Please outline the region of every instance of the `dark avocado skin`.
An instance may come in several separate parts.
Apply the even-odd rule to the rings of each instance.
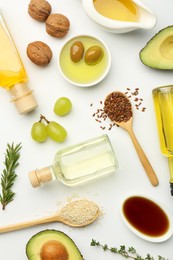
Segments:
[[[41,241],[40,240],[42,236],[42,235],[47,236],[47,242],[50,240],[52,240],[51,235],[52,234],[54,234],[54,236],[58,235],[58,241],[62,242],[66,248],[65,240],[68,240],[68,244],[70,244],[71,250],[75,252],[73,258],[73,255],[71,255],[72,259],[83,260],[85,260],[84,259],[81,253],[78,248],[74,242],[68,235],[61,231],[53,229],[47,229],[42,231],[41,231],[32,236],[29,240],[26,245],[26,254],[28,258],[28,260],[32,259],[31,258],[34,260],[35,258],[32,251],[32,258],[31,256],[31,251],[30,253],[32,246],[33,243],[34,247],[37,242],[37,240]],[[61,238],[62,237],[63,237],[63,241],[59,239],[59,234]],[[40,257],[38,258],[38,253],[36,253],[37,257],[36,259],[41,259]],[[74,250],[71,249],[73,248]],[[45,241],[45,238],[44,239]]]
[[[165,36],[169,31],[169,36],[171,36],[173,39],[173,25],[170,25],[166,27],[157,32],[146,44],[141,50],[139,53],[139,57],[142,63],[150,68],[160,70],[165,70],[169,71],[173,70],[173,58],[172,61],[172,66],[171,68],[167,66],[166,59],[164,60],[165,64],[161,66],[157,66],[157,59],[164,59],[160,53],[160,55],[159,57],[155,57],[155,64],[151,64],[151,63],[147,61],[147,56],[144,53],[145,50],[146,52],[146,49],[150,48],[151,42],[154,45],[155,42],[157,42],[157,45],[161,37],[158,36],[163,35]],[[163,43],[161,38],[161,40],[159,44],[160,47],[162,43]],[[171,35],[170,35],[170,31],[172,31]],[[145,59],[144,60],[144,55],[145,55]],[[154,52],[153,53],[154,55]]]

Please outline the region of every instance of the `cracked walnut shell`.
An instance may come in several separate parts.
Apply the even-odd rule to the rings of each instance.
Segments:
[[[44,66],[50,63],[50,62],[52,58],[52,52],[50,48],[46,43],[40,41],[36,41],[29,44],[28,45],[27,50],[26,50],[28,58],[34,63],[40,66]]]
[[[51,11],[51,6],[47,1],[43,0],[31,0],[28,6],[28,12],[30,16],[34,19],[39,21],[42,22],[46,21],[47,17],[50,15]]]
[[[53,14],[49,15],[49,16],[46,21],[46,30],[48,34],[54,37],[59,38],[64,37],[67,33],[69,29],[70,25],[70,22],[68,18],[64,15],[56,13],[57,14]]]

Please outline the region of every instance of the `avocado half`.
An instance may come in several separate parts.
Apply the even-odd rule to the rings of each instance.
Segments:
[[[29,260],[84,260],[84,259],[76,245],[70,237],[64,233],[63,232],[51,229],[51,230],[47,229],[38,233],[31,237],[26,246],[26,254]]]
[[[140,51],[139,55],[141,60],[143,64],[152,68],[163,70],[173,70],[173,25],[171,25],[161,30],[151,38],[144,48]]]

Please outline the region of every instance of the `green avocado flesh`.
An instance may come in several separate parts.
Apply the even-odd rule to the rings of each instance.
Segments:
[[[173,25],[165,28],[159,31],[146,45],[140,52],[139,55],[141,60],[143,64],[152,68],[163,70],[173,70]]]
[[[71,238],[63,232],[55,230],[49,230],[49,229],[40,232],[34,235],[28,242],[26,246],[26,254],[29,260],[82,260],[84,259],[79,250]]]

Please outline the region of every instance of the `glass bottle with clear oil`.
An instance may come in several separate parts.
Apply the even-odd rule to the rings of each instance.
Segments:
[[[116,158],[108,135],[102,135],[81,143],[67,147],[57,152],[52,165],[41,169],[29,172],[29,178],[31,183],[33,187],[37,187],[43,185],[48,182],[54,180],[58,180],[64,184],[68,186],[72,186],[83,183],[83,182],[90,181],[98,177],[104,176],[114,172],[118,169],[118,163]]]
[[[173,85],[169,85],[167,86],[159,87],[155,89],[152,91],[156,115],[158,130],[160,142],[161,151],[167,158],[168,156],[168,161],[170,172],[170,179],[171,193],[173,196]]]
[[[32,93],[32,89],[31,91],[26,84],[28,77],[23,64],[20,57],[13,40],[10,34],[4,19],[0,12],[0,86],[8,91],[12,97],[11,102],[15,102],[14,103],[19,113],[22,114],[27,113],[33,110],[38,106],[36,101]]]

